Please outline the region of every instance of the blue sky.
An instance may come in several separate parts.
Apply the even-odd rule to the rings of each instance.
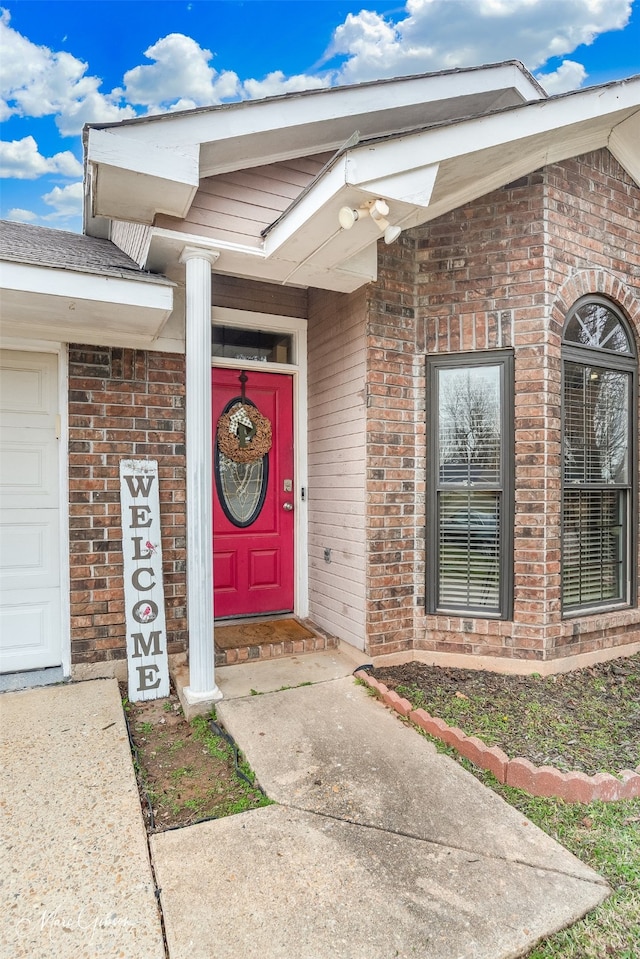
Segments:
[[[0,216],[72,230],[81,230],[81,130],[84,122],[106,121],[233,100],[520,58],[551,94],[640,74],[640,0],[408,0],[396,3],[338,0],[188,0],[68,0],[0,0],[0,120],[2,124],[0,152]]]

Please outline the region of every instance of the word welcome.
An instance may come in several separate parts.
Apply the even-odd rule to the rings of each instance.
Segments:
[[[169,682],[161,546],[158,471],[157,461],[123,460],[120,464],[121,501],[128,670],[128,695],[131,702],[160,698],[169,695]]]

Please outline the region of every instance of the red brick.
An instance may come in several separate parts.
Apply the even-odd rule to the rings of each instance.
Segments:
[[[72,604],[72,662],[125,656],[124,616],[119,495],[119,461],[123,455],[148,455],[154,450],[158,451],[166,595],[170,601],[175,587],[184,595],[186,584],[184,567],[179,571],[176,562],[184,559],[184,456],[175,452],[184,448],[184,410],[173,408],[167,416],[167,407],[173,406],[173,397],[166,393],[170,382],[174,391],[184,392],[184,382],[174,383],[176,377],[184,376],[184,356],[124,349],[71,346],[69,350],[69,453],[71,549],[70,554]],[[167,601],[167,644],[174,652],[185,649],[183,608],[177,616]],[[92,552],[106,537],[111,541],[110,552]],[[180,526],[168,521],[180,515]],[[83,644],[92,643],[91,656]],[[174,506],[182,502],[179,514]]]
[[[401,697],[394,691],[388,691],[383,697],[384,702],[391,706],[402,716],[408,716],[411,712],[413,708],[409,701]]]
[[[489,747],[476,737],[471,736],[464,739],[458,747],[460,754],[478,766],[491,772],[499,782],[504,783],[506,779],[506,771],[509,758],[499,747]]]
[[[506,783],[510,786],[521,789],[528,792],[533,795],[532,790],[534,788],[536,769],[535,765],[528,760],[523,758],[514,758],[509,761],[507,768]]]

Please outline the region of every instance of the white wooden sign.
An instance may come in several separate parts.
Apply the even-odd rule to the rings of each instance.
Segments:
[[[123,541],[125,609],[126,617],[128,673],[128,697],[132,702],[169,696],[169,681],[161,546],[158,469],[157,460],[122,460],[120,466],[121,506]]]

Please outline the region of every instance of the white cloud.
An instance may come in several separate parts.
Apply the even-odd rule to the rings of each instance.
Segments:
[[[62,136],[76,136],[86,122],[110,122],[145,114],[188,109],[246,97],[257,98],[385,77],[483,64],[508,59],[521,59],[530,70],[540,70],[553,57],[562,65],[539,75],[540,83],[553,95],[582,85],[587,75],[583,65],[566,57],[582,44],[589,44],[602,33],[623,28],[629,21],[633,0],[406,0],[404,7],[398,5],[392,18],[367,9],[349,15],[336,29],[323,62],[331,69],[319,75],[301,74],[288,77],[278,69],[259,79],[250,77],[243,81],[231,70],[218,71],[212,66],[213,53],[183,33],[165,35],[145,51],[147,61],[125,72],[121,86],[102,92],[102,79],[90,74],[88,64],[67,52],[36,44],[11,27],[9,11],[0,8],[0,119],[53,116]],[[59,177],[41,198],[51,211],[42,217],[16,206],[10,213],[27,222],[80,217],[83,190],[80,181],[64,186],[64,177],[81,179],[81,165],[70,150],[44,157],[32,135],[0,144],[0,175],[28,181],[45,176]]]
[[[59,219],[67,219],[73,217],[81,216],[82,212],[83,196],[83,185],[81,181],[61,188],[57,186],[53,188],[50,192],[43,195],[42,200],[49,206],[53,208],[54,212],[42,218],[46,220]]]
[[[7,215],[7,219],[18,222],[29,223],[36,221],[38,218],[37,214],[32,211],[19,208],[12,208]]]
[[[151,113],[164,109],[178,109],[177,102],[188,103],[190,107],[220,103],[222,100],[238,96],[240,92],[240,82],[236,73],[228,70],[220,74],[210,65],[212,52],[201,47],[195,40],[180,33],[174,33],[163,37],[145,51],[145,56],[156,62],[135,67],[124,74],[125,93],[129,102],[147,107]]]
[[[122,104],[122,91],[118,89],[106,94],[98,92],[102,82],[100,78],[86,75],[88,65],[67,52],[53,52],[48,47],[34,44],[10,26],[10,13],[3,9],[0,14],[0,46],[2,50],[2,59],[0,63],[0,118],[5,119],[12,115],[35,117],[54,115],[60,132],[65,136],[79,134],[85,121],[111,121],[135,116],[134,108]]]
[[[62,111],[56,119],[56,124],[63,136],[72,136],[80,134],[85,123],[96,122],[113,122],[136,117],[136,110],[129,105],[122,106],[118,105],[121,92],[117,89],[107,96],[97,92],[97,86],[102,82],[96,79],[96,88],[88,90],[83,96],[61,103]]]
[[[338,55],[347,58],[338,71],[338,82],[357,82],[387,76],[395,76],[518,59],[523,61],[530,70],[535,70],[550,58],[568,55],[581,44],[590,44],[601,33],[625,27],[631,14],[632,0],[455,0],[407,0],[405,8],[407,16],[395,22],[373,11],[363,10],[356,15],[350,14],[336,29],[324,61]],[[566,67],[563,76],[567,82],[570,70]],[[572,76],[578,77],[577,63]]]
[[[282,71],[278,70],[268,74],[263,80],[250,79],[243,81],[242,87],[245,94],[250,98],[262,98],[314,89],[322,89],[330,86],[330,78],[307,75],[296,75],[287,78]]]
[[[46,174],[57,174],[67,177],[81,177],[83,170],[82,165],[70,151],[63,151],[49,158],[45,157],[40,153],[35,139],[30,135],[20,140],[8,141],[0,141],[0,177],[4,178],[27,179],[35,179]]]
[[[536,78],[548,94],[553,95],[571,91],[581,86],[584,82],[588,75],[583,65],[571,60],[564,60],[557,70],[546,74],[537,74]]]

